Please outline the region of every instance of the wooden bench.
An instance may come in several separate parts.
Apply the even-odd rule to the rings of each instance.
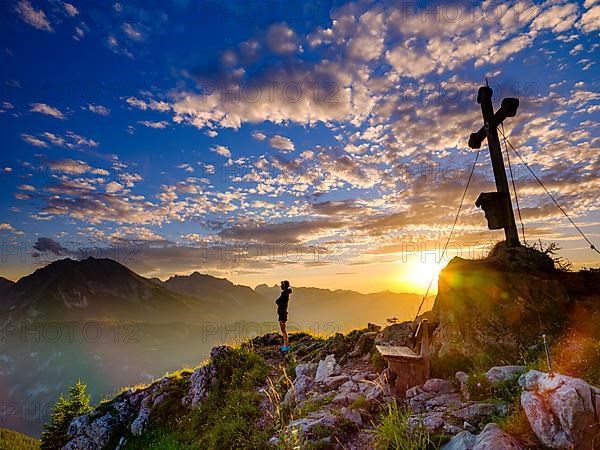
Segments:
[[[430,365],[429,356],[429,336],[428,321],[423,319],[417,329],[414,336],[415,346],[414,350],[408,347],[400,346],[395,346],[377,345],[376,348],[388,363],[388,375],[389,381],[393,384],[396,395],[404,397],[407,390],[414,386],[421,385],[429,378]]]

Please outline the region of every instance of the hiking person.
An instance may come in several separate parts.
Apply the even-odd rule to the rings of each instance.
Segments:
[[[292,292],[289,281],[285,280],[280,283],[281,291],[282,291],[279,297],[275,302],[277,305],[277,309],[278,319],[283,338],[283,344],[280,348],[281,352],[286,352],[290,350],[287,331],[286,328],[286,324],[288,317],[288,312],[287,310],[289,301],[289,297]]]

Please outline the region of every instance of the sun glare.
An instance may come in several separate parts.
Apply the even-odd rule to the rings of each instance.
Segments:
[[[429,293],[435,293],[437,289],[438,276],[445,264],[433,258],[426,258],[423,260],[417,258],[409,262],[403,264],[403,270],[399,277],[399,282],[403,285],[409,287],[412,291],[420,293],[425,293],[431,281],[431,285]]]

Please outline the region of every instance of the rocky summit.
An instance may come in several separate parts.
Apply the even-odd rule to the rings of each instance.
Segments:
[[[63,450],[167,448],[238,449],[262,448],[389,449],[393,448],[462,450],[545,449],[597,449],[600,443],[600,338],[597,324],[600,317],[599,272],[589,271],[574,273],[559,272],[542,256],[529,250],[495,248],[490,257],[479,261],[453,260],[442,273],[434,309],[412,321],[381,326],[372,324],[344,335],[339,333],[323,338],[299,331],[290,335],[291,353],[280,353],[281,335],[272,332],[246,341],[237,346],[216,346],[202,365],[170,374],[147,385],[128,388],[86,413],[71,420],[64,432]],[[394,381],[398,367],[382,349],[391,347],[416,362],[428,356],[432,365],[425,381],[400,390]],[[432,332],[430,345],[416,353],[417,330],[422,320],[427,319]]]

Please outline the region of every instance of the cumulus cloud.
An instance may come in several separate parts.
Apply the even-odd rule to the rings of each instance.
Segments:
[[[269,139],[269,143],[272,147],[285,152],[290,152],[296,150],[293,142],[290,138],[283,136],[279,135],[275,135]]]
[[[109,116],[110,114],[110,109],[104,106],[100,105],[93,104],[89,104],[83,109],[87,109],[89,111],[99,115],[105,116]]]
[[[215,147],[210,148],[211,151],[217,154],[226,158],[231,158],[232,155],[230,150],[225,146],[219,145],[213,146]]]
[[[65,11],[70,17],[74,17],[79,14],[79,12],[77,8],[72,4],[71,3],[63,2],[62,5]]]
[[[138,123],[146,127],[156,129],[163,129],[167,127],[169,122],[165,121],[138,121]]]
[[[31,107],[30,111],[47,115],[63,120],[65,117],[63,113],[58,109],[54,107],[48,105],[44,103],[34,103],[30,105]]]
[[[39,237],[33,247],[33,249],[41,253],[51,253],[57,256],[63,256],[68,254],[68,249],[64,247],[59,243],[52,238],[44,237]]]
[[[55,32],[49,21],[45,13],[42,9],[36,10],[28,0],[19,0],[15,7],[15,11],[24,22],[33,27],[39,30],[50,32]]]
[[[297,38],[293,30],[285,23],[283,24],[275,24],[270,26],[267,32],[266,39],[266,43],[270,50],[278,54],[290,54],[296,52],[298,48]]]

